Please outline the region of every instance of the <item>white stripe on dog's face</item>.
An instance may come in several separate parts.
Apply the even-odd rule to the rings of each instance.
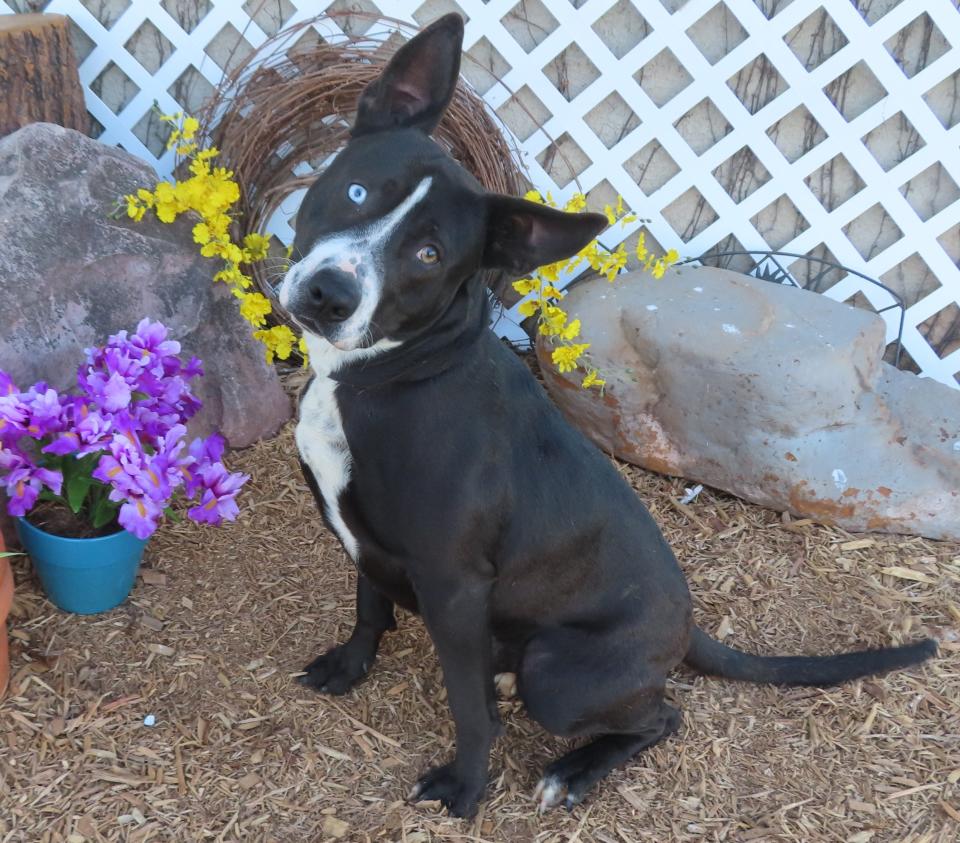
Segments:
[[[432,177],[425,177],[408,197],[382,218],[324,237],[314,243],[307,255],[287,272],[279,292],[281,306],[296,315],[298,295],[304,283],[320,269],[333,266],[354,276],[361,292],[360,303],[352,315],[338,326],[331,341],[338,349],[345,350],[356,348],[366,335],[381,297],[384,279],[383,254],[387,241],[408,215],[425,197],[431,186]]]

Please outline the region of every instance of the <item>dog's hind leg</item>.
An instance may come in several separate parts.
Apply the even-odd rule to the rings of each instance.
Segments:
[[[636,733],[603,735],[568,753],[547,766],[534,794],[541,812],[562,804],[569,810],[579,803],[590,789],[610,772],[643,750],[652,746],[678,729],[682,718],[679,711],[665,703],[661,703],[658,711],[650,717],[648,727]]]
[[[364,574],[359,574],[357,585],[357,620],[350,639],[345,643],[332,648],[304,668],[305,674],[298,678],[298,682],[321,692],[337,695],[344,694],[367,674],[374,661],[383,632],[396,628],[392,601],[377,591]]]
[[[643,657],[646,650],[636,634],[612,636],[569,628],[554,628],[534,636],[523,655],[517,687],[529,714],[550,732],[566,738],[586,738],[590,741],[548,765],[535,793],[542,811],[563,803],[568,809],[579,803],[593,786],[617,766],[679,729],[681,714],[664,701],[665,665],[654,667]]]

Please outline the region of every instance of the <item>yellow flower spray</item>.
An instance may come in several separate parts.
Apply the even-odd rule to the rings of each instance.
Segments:
[[[201,218],[191,232],[203,256],[222,258],[223,268],[214,275],[214,281],[227,283],[240,304],[240,314],[254,328],[253,336],[264,345],[267,362],[289,359],[295,347],[307,364],[306,344],[286,324],[265,327],[273,308],[268,298],[250,289],[253,280],[240,267],[266,258],[271,238],[255,233],[246,235],[241,244],[234,243],[230,235],[231,211],[241,195],[232,171],[211,164],[220,152],[214,147],[199,150],[196,138],[200,122],[181,113],[160,117],[173,127],[166,146],[188,161],[189,179],[159,182],[153,191],[143,189],[124,197],[128,217],[139,222],[150,209],[161,222],[171,223],[180,215],[191,210]],[[538,329],[542,335],[553,338],[552,361],[561,373],[572,372],[582,365],[590,343],[577,343],[581,328],[580,319],[571,320],[560,304],[565,294],[555,286],[562,274],[573,271],[584,261],[612,282],[627,264],[628,254],[624,243],[611,252],[594,240],[573,257],[539,268],[530,277],[516,281],[512,286],[522,295],[537,294],[521,304],[519,311],[524,318],[539,314]],[[660,258],[648,252],[641,232],[635,254],[646,270],[659,279],[678,256],[674,249]],[[610,225],[636,222],[636,216],[625,212],[622,197],[605,211]],[[564,205],[565,212],[580,212],[586,208],[586,198],[578,192]],[[585,388],[604,385],[596,368],[589,369],[581,384]],[[529,191],[525,199],[557,207],[549,193],[544,197],[537,191]]]
[[[583,365],[590,343],[575,342],[582,332],[580,319],[571,319],[560,303],[565,294],[555,286],[562,274],[571,273],[585,261],[595,271],[604,275],[611,284],[626,266],[629,258],[626,244],[622,243],[613,251],[605,248],[595,239],[573,257],[537,269],[531,276],[514,282],[513,288],[523,296],[535,294],[521,304],[517,311],[525,318],[538,315],[538,330],[541,335],[552,338],[554,347],[550,358],[561,373],[571,372]],[[644,232],[640,232],[635,252],[642,267],[656,278],[661,278],[668,267],[680,258],[673,248],[660,258],[646,249]],[[618,197],[616,206],[607,205],[604,210],[610,225],[619,224],[623,226],[638,221],[634,214],[626,212],[622,197]],[[583,388],[601,387],[605,384],[597,369],[588,367],[581,384]],[[578,192],[563,206],[565,212],[579,212],[586,208],[586,197]],[[549,192],[545,197],[533,189],[524,196],[527,200],[558,208]]]
[[[148,210],[152,210],[160,222],[171,223],[181,214],[192,210],[201,218],[191,232],[203,256],[222,258],[223,268],[214,275],[214,281],[227,283],[238,301],[241,315],[254,329],[253,336],[264,344],[267,362],[288,359],[296,347],[306,363],[306,345],[287,325],[266,326],[268,317],[272,312],[271,302],[259,292],[251,291],[252,280],[240,267],[266,258],[271,238],[255,233],[246,235],[241,244],[234,243],[229,230],[232,220],[231,211],[241,195],[232,171],[211,164],[220,152],[215,148],[199,149],[195,139],[200,124],[195,118],[178,115],[162,115],[160,119],[174,126],[166,145],[188,161],[189,179],[159,182],[153,191],[143,189],[125,197],[128,217],[140,221]]]

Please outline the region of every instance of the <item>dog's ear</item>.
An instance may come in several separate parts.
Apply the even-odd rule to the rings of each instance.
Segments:
[[[359,100],[356,119],[352,131],[353,137],[392,128],[404,127],[417,128],[428,134],[435,128],[454,93],[459,72],[464,26],[461,16],[453,12],[438,19],[401,47],[391,59],[380,76],[365,88]]]
[[[567,213],[522,199],[493,194],[488,197],[487,237],[483,260],[484,267],[505,269],[521,276],[540,266],[552,263],[575,254],[597,236],[609,223],[604,215],[593,213]]]

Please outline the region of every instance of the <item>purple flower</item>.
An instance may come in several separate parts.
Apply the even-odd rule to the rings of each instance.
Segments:
[[[218,434],[186,444],[186,422],[202,407],[194,393],[190,382],[203,374],[202,362],[194,356],[185,363],[179,358],[180,344],[170,339],[164,325],[144,318],[133,333],[119,331],[102,346],[85,350],[85,363],[77,369],[78,394],[61,395],[41,381],[22,393],[7,373],[0,371],[0,482],[10,494],[10,511],[20,515],[33,505],[45,486],[59,493],[64,480],[58,469],[66,459],[81,458],[95,453],[96,466],[90,471],[91,460],[79,463],[98,483],[92,486],[90,506],[100,494],[121,505],[118,515],[121,525],[142,538],[153,533],[178,489],[198,503],[189,511],[194,520],[215,524],[237,517],[236,495],[248,477],[229,473],[221,463],[225,442]]]
[[[188,511],[188,517],[199,523],[219,524],[224,520],[234,520],[239,511],[234,499],[243,484],[249,479],[248,475],[227,472],[223,464],[218,462],[201,469],[200,476],[204,490],[199,503]]]
[[[120,372],[114,371],[108,374],[101,372],[90,372],[83,381],[85,392],[97,405],[107,412],[116,412],[129,406],[132,394],[131,386]]]
[[[49,434],[58,431],[62,426],[62,409],[60,397],[56,391],[42,382],[38,382],[28,392],[21,395],[24,407],[28,415],[25,425],[25,433],[35,439],[40,439]]]
[[[32,466],[33,464],[28,457],[15,446],[12,445],[8,447],[0,447],[0,472],[7,472],[27,466]]]
[[[112,418],[91,407],[85,399],[73,397],[68,399],[64,411],[64,425],[67,429],[61,432],[47,445],[43,448],[43,452],[58,455],[75,454],[79,457],[105,449],[114,425]]]
[[[189,445],[189,453],[197,462],[204,463],[212,463],[219,462],[225,449],[225,439],[220,433],[213,433],[205,439],[197,438]]]
[[[160,322],[152,322],[146,317],[138,325],[136,331],[130,338],[130,344],[135,348],[163,357],[174,356],[180,353],[181,347],[179,342],[167,340],[167,328]]]
[[[192,356],[188,363],[183,367],[182,372],[183,376],[188,379],[192,379],[199,376],[203,376],[204,372],[202,362],[196,356]]]
[[[23,516],[32,508],[44,486],[48,487],[56,494],[60,494],[62,486],[62,474],[58,471],[53,471],[40,467],[28,465],[14,469],[6,475],[6,492],[9,498],[8,507],[9,514],[15,516]]]
[[[147,539],[158,527],[165,508],[160,504],[145,497],[139,497],[128,501],[120,507],[118,515],[119,524],[125,529],[141,539]]]
[[[27,419],[28,411],[17,387],[6,372],[0,369],[0,441],[9,440],[21,436]]]
[[[108,444],[109,452],[101,456],[91,476],[112,488],[111,499],[117,501],[132,496],[139,496],[146,493],[145,487],[150,485],[144,475],[146,458],[139,440],[133,433],[115,433]]]

